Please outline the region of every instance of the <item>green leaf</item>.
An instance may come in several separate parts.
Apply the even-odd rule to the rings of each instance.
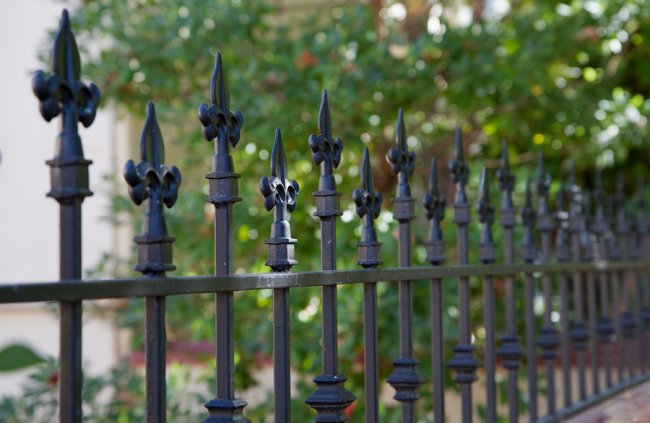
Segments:
[[[13,371],[33,366],[44,362],[45,358],[39,355],[30,348],[21,344],[14,344],[6,347],[0,351],[0,372],[6,372]]]

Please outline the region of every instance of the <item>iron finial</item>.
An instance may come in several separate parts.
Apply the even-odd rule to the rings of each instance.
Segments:
[[[332,129],[327,91],[323,89],[318,118],[318,134],[311,134],[308,141],[314,163],[321,166],[321,176],[319,180],[319,190],[323,192],[326,191],[333,191],[336,189],[335,182],[333,175],[333,168],[339,167],[343,145],[341,138],[333,138],[332,133]]]
[[[359,217],[364,218],[361,237],[361,241],[358,244],[358,264],[365,268],[374,267],[380,264],[379,253],[380,242],[378,242],[373,220],[379,216],[383,199],[381,193],[373,191],[372,172],[369,157],[368,148],[365,146],[361,174],[361,188],[353,190],[352,197],[356,207],[356,212]]]
[[[452,181],[457,184],[457,186],[455,202],[459,204],[467,203],[467,199],[465,191],[465,185],[467,184],[469,175],[469,170],[465,162],[464,157],[462,139],[462,130],[457,126],[455,140],[455,152],[456,156],[455,159],[450,162],[450,168],[452,176]]]
[[[214,165],[214,171],[223,171],[232,172],[233,168],[232,159],[229,154],[228,143],[234,148],[237,144],[240,138],[240,132],[244,122],[243,115],[238,111],[233,113],[229,108],[229,95],[225,80],[225,76],[222,63],[221,54],[217,52],[210,87],[210,95],[211,105],[201,104],[198,110],[198,117],[203,127],[203,132],[204,138],[208,141],[212,141],[216,139],[216,145],[215,149],[217,153]]]
[[[534,230],[537,216],[534,209],[533,203],[532,188],[531,189],[532,182],[529,177],[526,182],[524,205],[521,210],[521,215],[522,223],[525,228],[525,233],[523,241],[523,249],[522,253],[524,261],[528,262],[532,262],[536,255],[534,239]]]
[[[441,195],[438,185],[437,166],[436,158],[432,157],[429,175],[429,191],[424,195],[423,204],[427,212],[427,219],[431,220],[430,225],[429,238],[425,243],[427,250],[427,261],[435,265],[441,263],[444,259],[444,249],[442,241],[442,233],[440,225],[445,215],[446,201],[445,197]]]
[[[549,199],[549,189],[551,181],[550,175],[545,171],[544,158],[542,151],[538,152],[537,176],[536,185],[538,200],[539,198],[538,211],[538,220],[539,218],[538,226],[540,231],[550,231],[553,227],[552,217],[550,212]]]
[[[502,193],[501,210],[501,220],[502,226],[507,228],[515,226],[515,214],[512,202],[512,192],[514,188],[515,180],[515,176],[511,171],[508,157],[507,146],[505,139],[502,141],[501,158],[501,166],[497,171],[497,175]]]
[[[398,177],[398,185],[396,198],[410,198],[411,194],[409,182],[409,177],[413,175],[415,160],[415,153],[408,150],[403,114],[403,110],[399,108],[396,132],[396,146],[390,148],[387,155],[387,159],[390,164],[393,171]]]
[[[287,214],[295,209],[297,196],[299,192],[299,185],[295,180],[290,182],[286,179],[287,167],[280,129],[276,129],[271,161],[271,177],[262,176],[259,186],[260,191],[264,198],[264,205],[268,212],[274,209],[274,220],[271,231],[271,237],[264,242],[268,245],[269,257],[266,263],[274,271],[289,271],[296,262],[295,257],[294,245],[297,241],[291,237],[291,232]]]
[[[40,101],[40,111],[44,119],[49,122],[63,111],[64,117],[63,121],[64,131],[76,131],[76,121],[80,122],[87,128],[93,123],[100,98],[99,88],[93,83],[86,85],[80,81],[80,57],[76,41],[71,29],[67,10],[63,9],[62,15],[59,27],[56,33],[52,51],[52,75],[48,76],[42,71],[35,72],[32,81],[32,88],[34,93]]]
[[[481,175],[480,188],[480,196],[477,206],[477,210],[479,217],[479,221],[482,225],[481,238],[480,240],[479,251],[480,260],[484,263],[492,263],[495,259],[494,246],[491,226],[492,226],[494,218],[494,207],[491,203],[489,189],[489,179],[487,169],[483,168]]]
[[[147,106],[147,113],[141,137],[140,146],[141,161],[136,165],[133,160],[127,161],[124,170],[124,177],[129,187],[129,194],[132,200],[136,205],[140,205],[143,201],[148,200],[141,233],[135,240],[138,245],[140,259],[135,269],[145,274],[158,274],[175,269],[171,259],[171,244],[175,239],[168,236],[166,224],[163,212],[163,204],[169,208],[175,204],[181,182],[181,172],[174,166],[167,168],[164,164],[164,141],[156,117],[154,104],[150,101]]]

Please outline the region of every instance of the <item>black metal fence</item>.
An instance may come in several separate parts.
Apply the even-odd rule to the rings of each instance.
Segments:
[[[165,422],[165,296],[213,292],[216,296],[216,395],[206,406],[210,414],[204,422],[243,422],[246,401],[235,397],[234,374],[233,293],[241,290],[273,289],[273,327],[275,422],[290,422],[289,297],[292,287],[322,286],[322,374],[314,379],[314,393],[304,401],[316,411],[315,422],[347,422],[346,410],[358,395],[365,395],[365,421],[378,422],[380,385],[377,367],[377,284],[397,280],[399,289],[399,357],[395,357],[393,373],[385,381],[395,389],[395,399],[401,403],[403,421],[412,422],[424,418],[413,414],[419,395],[432,395],[434,422],[445,420],[445,396],[444,365],[454,370],[462,395],[462,421],[472,421],[472,385],[481,366],[486,379],[486,421],[497,421],[496,375],[497,357],[507,372],[508,419],[514,423],[520,419],[518,380],[525,362],[529,420],[558,421],[647,378],[650,367],[650,288],[647,277],[650,240],[644,206],[644,188],[640,180],[637,196],[626,202],[621,178],[617,184],[614,214],[607,215],[600,174],[597,170],[592,205],[576,183],[573,169],[556,198],[555,211],[551,211],[549,196],[550,179],[540,154],[536,182],[527,181],[525,200],[521,213],[523,263],[516,263],[514,233],[518,223],[512,197],[515,180],[509,165],[505,142],[497,177],[501,191],[500,223],[503,231],[503,263],[495,264],[496,248],[492,232],[496,209],[489,197],[490,174],[483,170],[477,212],[482,227],[479,248],[480,265],[469,264],[468,226],[473,218],[465,189],[469,177],[460,130],[456,136],[456,158],[449,164],[456,187],[453,222],[457,227],[457,266],[443,265],[445,258],[441,227],[445,214],[445,199],[439,191],[437,161],[432,158],[428,190],[423,202],[430,225],[426,249],[431,267],[411,267],[412,223],[417,205],[409,187],[416,157],[406,144],[406,130],[400,109],[395,145],[386,156],[399,180],[392,210],[398,223],[398,268],[380,269],[380,246],[374,226],[382,205],[382,195],[374,191],[367,149],[364,154],[360,187],[351,194],[363,226],[358,248],[358,270],[336,270],[336,221],[341,214],[334,176],[344,144],[332,134],[327,94],[323,92],[317,133],[308,138],[313,160],[321,169],[314,214],[321,222],[321,271],[290,273],[296,261],[288,216],[295,208],[300,185],[288,179],[280,129],[276,132],[269,177],[262,177],[259,187],[267,210],[274,211],[266,263],[273,273],[232,275],[232,208],[238,201],[238,178],[229,149],[236,147],[244,121],[242,113],[231,111],[221,59],[218,53],[210,90],[210,103],[199,106],[198,115],[206,139],[215,143],[215,155],[209,179],[209,202],[215,205],[215,276],[167,277],[166,272],[173,269],[172,238],[167,232],[162,206],[173,207],[182,177],[177,167],[165,167],[164,147],[153,104],[149,104],[141,142],[141,162],[128,161],[124,173],[133,202],[146,205],[142,231],[136,238],[140,278],[112,280],[81,280],[81,204],[89,194],[88,167],[91,162],[84,157],[76,122],[92,125],[99,100],[98,87],[80,82],[79,55],[65,10],[54,43],[51,75],[36,72],[32,85],[46,120],[62,115],[62,130],[57,139],[55,158],[49,161],[52,187],[48,195],[60,203],[60,281],[53,282],[0,285],[0,303],[59,301],[60,311],[60,422],[81,422],[82,301],[103,298],[146,297],[146,421]],[[346,377],[339,372],[337,352],[337,284],[364,284],[364,393],[351,393],[344,387]],[[412,339],[412,281],[430,280],[430,316],[432,327],[432,375],[419,375]],[[444,363],[442,323],[442,282],[458,283],[459,337],[452,359]],[[471,335],[469,279],[475,277],[483,279],[484,363],[477,361]],[[494,277],[505,278],[505,335],[496,343]],[[543,298],[543,323],[538,331],[534,304],[535,296]],[[516,303],[523,300],[525,333],[518,333]],[[523,280],[525,298],[516,298],[514,286]],[[538,380],[538,361],[545,364],[545,380]],[[538,413],[538,401],[546,400],[545,415]],[[555,380],[555,366],[561,366],[561,380]],[[570,388],[577,374],[577,391]],[[555,393],[561,383],[563,399]],[[552,303],[559,293],[560,308]],[[558,327],[552,313],[560,315]],[[572,370],[575,355],[577,372]]]

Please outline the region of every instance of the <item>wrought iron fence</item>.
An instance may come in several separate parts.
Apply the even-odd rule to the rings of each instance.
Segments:
[[[61,114],[63,128],[57,139],[55,158],[49,161],[52,188],[48,195],[60,204],[60,280],[52,283],[1,284],[0,303],[58,301],[60,310],[60,422],[81,422],[82,301],[103,298],[145,297],[146,301],[146,421],[165,422],[165,297],[175,294],[216,293],[216,393],[206,405],[210,415],[204,422],[244,422],[245,401],[234,396],[234,292],[273,288],[274,421],[290,422],[289,297],[292,288],[322,286],[322,374],[314,379],[314,393],[304,401],[316,411],[315,422],[347,422],[346,410],[356,399],[345,387],[346,377],[339,372],[337,348],[337,285],[363,284],[365,422],[379,420],[377,328],[377,284],[396,281],[399,289],[399,357],[395,358],[393,372],[387,379],[402,407],[402,421],[415,422],[414,405],[421,394],[432,395],[434,422],[445,420],[444,366],[453,369],[462,394],[462,421],[472,421],[472,387],[482,366],[486,385],[486,421],[497,421],[496,373],[497,359],[507,372],[508,420],[520,420],[518,379],[525,362],[529,419],[533,421],[559,421],[648,378],[650,359],[646,353],[650,338],[650,289],[647,278],[650,241],[644,205],[644,187],[641,179],[631,213],[620,177],[617,184],[614,216],[606,214],[606,199],[598,169],[591,198],[576,183],[573,168],[557,197],[554,212],[549,199],[550,178],[540,154],[536,182],[528,180],[521,214],[523,263],[516,263],[514,232],[518,224],[512,197],[515,178],[510,168],[505,141],[497,177],[501,192],[500,222],[503,232],[503,263],[495,264],[496,250],[492,229],[496,212],[489,195],[490,174],[483,169],[477,212],[481,228],[478,264],[469,264],[468,226],[473,218],[465,189],[469,173],[460,130],[456,133],[455,158],[449,165],[456,188],[453,221],[457,228],[457,265],[446,265],[441,227],[447,205],[438,187],[438,163],[432,157],[428,191],[422,201],[430,226],[425,246],[431,267],[411,266],[412,233],[416,202],[409,187],[416,157],[408,148],[402,110],[397,121],[396,145],[386,155],[398,180],[392,211],[398,223],[398,268],[381,269],[380,246],[374,224],[382,206],[382,195],[374,190],[368,151],[364,151],[360,187],[351,194],[363,227],[358,248],[358,270],[336,270],[336,221],[341,214],[333,171],[339,166],[343,142],[332,134],[327,93],[323,91],[317,133],[308,138],[313,161],[321,168],[314,215],[321,221],[321,271],[291,273],[296,251],[287,214],[296,210],[300,185],[287,179],[287,168],[280,130],[276,131],[269,176],[262,177],[259,186],[267,210],[274,213],[268,245],[269,274],[232,275],[233,205],[238,202],[238,175],[229,151],[237,145],[244,121],[242,113],[231,111],[221,58],[218,53],[210,89],[210,102],[199,107],[198,116],[205,138],[216,145],[210,174],[208,202],[214,205],[215,276],[169,277],[166,272],[174,269],[172,258],[173,239],[167,231],[162,206],[173,207],[182,178],[178,168],[165,166],[164,146],[153,103],[149,103],[141,141],[141,162],[128,161],[123,172],[133,202],[146,205],[141,234],[135,237],[138,253],[137,269],[143,278],[100,280],[81,280],[81,205],[89,195],[88,161],[84,156],[76,122],[92,125],[100,96],[97,86],[80,82],[80,59],[65,10],[53,47],[51,74],[35,73],[32,87],[40,102],[41,115],[48,121]],[[430,280],[430,302],[432,375],[421,376],[413,353],[412,326],[412,282]],[[442,323],[442,281],[458,282],[459,338],[452,359],[444,363]],[[484,363],[479,363],[471,337],[469,280],[474,277],[483,279]],[[497,349],[494,277],[505,278],[505,330]],[[540,287],[544,306],[541,329],[536,321],[534,300]],[[525,333],[518,333],[516,303],[523,300]],[[516,298],[515,286],[523,279],[525,298]],[[545,381],[538,380],[538,361],[545,365]],[[537,412],[540,400],[546,400],[546,414]],[[555,380],[555,368],[561,364],[561,380]],[[572,378],[577,374],[577,392],[571,389]],[[560,308],[552,304],[559,288]],[[563,399],[556,394],[557,384],[562,384]],[[573,355],[577,362],[577,373],[571,371]],[[544,397],[538,395],[538,387],[546,390]]]

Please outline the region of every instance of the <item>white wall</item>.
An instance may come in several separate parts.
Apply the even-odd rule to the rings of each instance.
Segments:
[[[31,73],[43,67],[35,58],[40,46],[53,44],[46,31],[57,27],[63,6],[61,2],[38,0],[3,0],[0,15],[0,152],[2,158],[0,165],[0,283],[28,281],[54,281],[58,275],[58,205],[54,200],[44,197],[50,186],[49,169],[44,162],[54,156],[55,139],[60,128],[59,117],[49,124],[42,119],[38,110],[38,101],[31,91]],[[112,188],[110,184],[103,181],[103,176],[112,172],[115,166],[115,116],[110,110],[100,109],[93,125],[88,130],[79,125],[86,158],[94,161],[90,168],[90,185],[95,195],[86,199],[83,206],[83,267],[88,269],[96,265],[102,253],[114,249],[110,226],[100,219],[109,213],[108,195]],[[0,306],[0,348],[10,343],[18,341],[24,342],[42,353],[55,356],[58,351],[58,323],[52,313],[42,304]],[[84,321],[84,361],[88,363],[91,372],[104,371],[115,362],[117,347],[112,328],[105,323],[94,322],[86,315]],[[0,393],[17,392],[20,384],[16,382],[20,375],[8,375],[0,373]]]

